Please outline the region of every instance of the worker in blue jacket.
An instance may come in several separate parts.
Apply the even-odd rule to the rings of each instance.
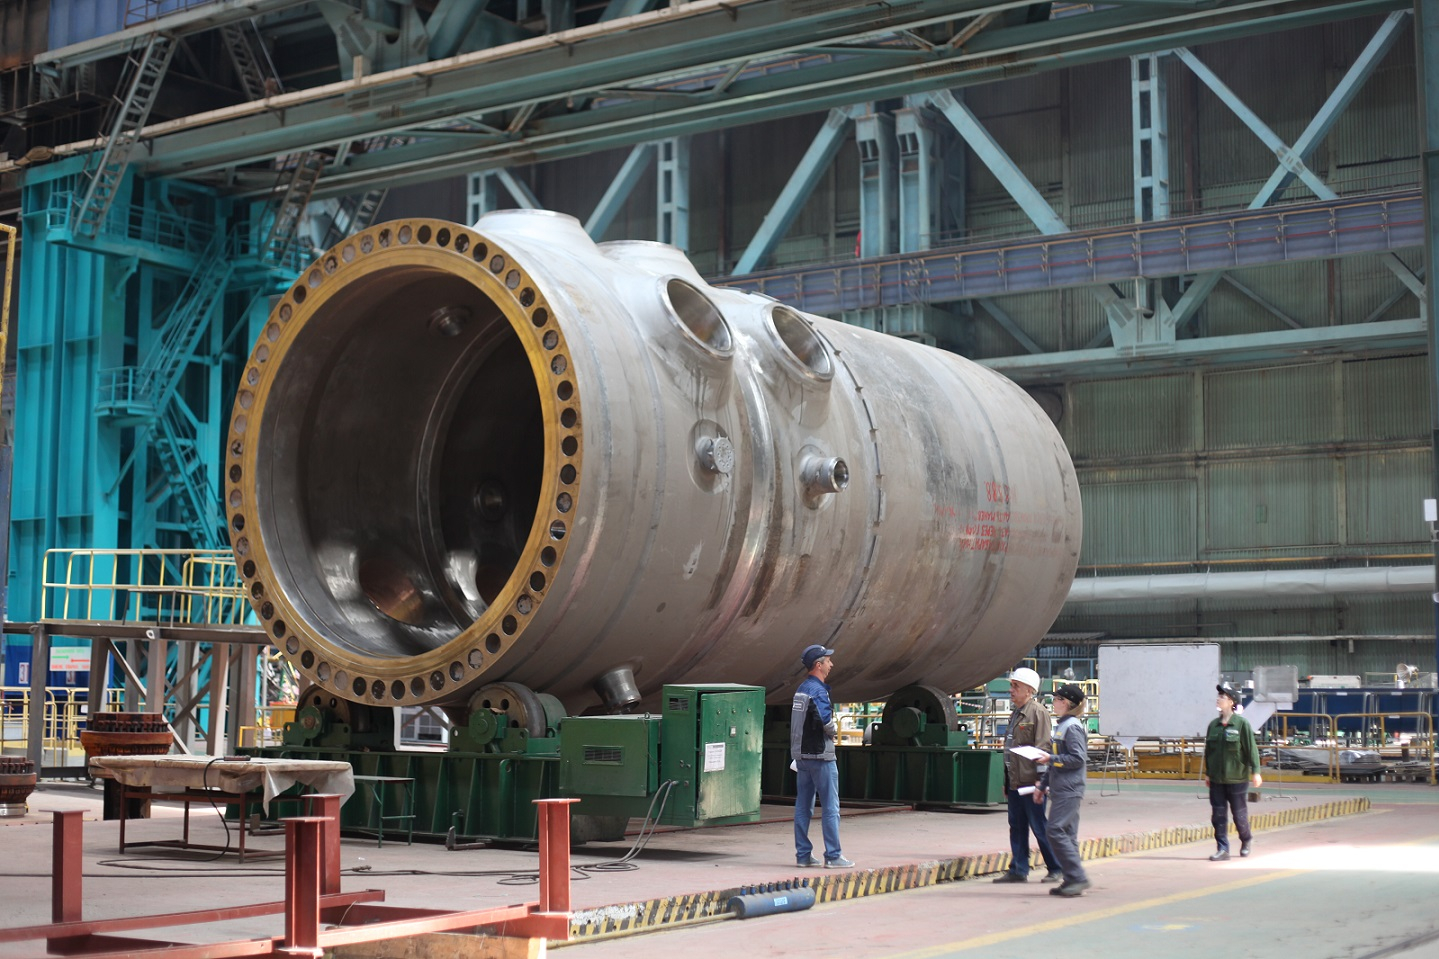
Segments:
[[[814,643],[805,648],[800,659],[808,674],[798,687],[792,702],[791,727],[791,765],[796,773],[796,803],[794,815],[794,829],[797,864],[802,867],[820,866],[822,862],[813,855],[813,846],[808,834],[816,799],[822,808],[822,831],[825,847],[823,866],[827,868],[847,868],[856,865],[842,854],[839,836],[839,806],[837,760],[834,744],[838,726],[826,680],[832,667],[833,650]]]
[[[1050,890],[1051,894],[1066,897],[1078,897],[1091,886],[1081,862],[1077,838],[1080,807],[1085,791],[1088,754],[1088,733],[1083,720],[1086,697],[1079,685],[1067,684],[1054,691],[1053,711],[1057,721],[1052,734],[1050,755],[1036,760],[1046,768],[1033,795],[1035,803],[1049,802],[1047,832],[1049,841],[1063,874],[1062,884]]]

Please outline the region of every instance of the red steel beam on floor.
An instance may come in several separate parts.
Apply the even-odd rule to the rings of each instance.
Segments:
[[[0,943],[35,939],[77,936],[208,923],[283,914],[287,905],[283,900],[265,903],[145,916],[137,916],[0,929]],[[343,912],[358,903],[383,901],[385,894],[383,890],[365,890],[346,894],[325,895],[321,897],[321,919],[327,922],[336,921]]]
[[[570,871],[569,848],[571,799],[539,800],[541,851],[539,866],[541,901],[466,912],[447,912],[412,908],[354,904],[385,897],[381,890],[342,895],[323,891],[339,886],[338,796],[316,796],[311,807],[324,815],[286,819],[286,902],[86,922],[82,921],[81,885],[83,812],[55,813],[52,911],[55,923],[0,930],[0,942],[44,939],[55,952],[113,959],[222,959],[226,957],[278,955],[318,957],[329,947],[425,933],[484,928],[505,935],[567,939],[569,934]],[[185,944],[105,935],[101,932],[234,919],[284,911],[284,936],[201,944]],[[321,932],[321,921],[364,925],[343,925]]]

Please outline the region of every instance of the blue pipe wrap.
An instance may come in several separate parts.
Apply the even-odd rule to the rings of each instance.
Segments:
[[[815,890],[806,886],[776,891],[735,896],[728,901],[728,909],[737,917],[742,919],[807,909],[813,906],[816,900]]]

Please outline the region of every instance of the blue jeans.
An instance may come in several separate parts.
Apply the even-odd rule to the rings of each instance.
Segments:
[[[825,862],[834,861],[842,856],[839,835],[839,812],[837,763],[832,761],[798,759],[797,764],[797,792],[794,819],[796,858],[798,862],[807,862],[814,852],[808,833],[816,798],[822,807],[822,831],[825,848]]]
[[[1021,796],[1011,789],[1007,794],[1012,863],[1009,871],[1015,875],[1027,877],[1030,870],[1030,857],[1029,832],[1033,832],[1043,860],[1050,872],[1060,871],[1060,866],[1048,840],[1044,805],[1034,802],[1033,794]]]

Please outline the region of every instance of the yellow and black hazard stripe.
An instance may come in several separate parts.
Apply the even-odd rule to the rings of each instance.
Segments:
[[[814,888],[817,903],[833,902],[963,880],[1006,871],[1012,862],[1010,853],[991,853],[869,869],[860,869],[790,880],[791,885]],[[570,927],[570,942],[633,934],[678,925],[729,918],[728,905],[730,898],[758,889],[776,886],[753,886],[642,901],[574,912]],[[1213,836],[1213,826],[1206,822],[1080,841],[1081,858],[1085,861],[1203,841]],[[1250,822],[1254,832],[1366,812],[1371,801],[1363,796],[1313,805],[1251,815]]]

